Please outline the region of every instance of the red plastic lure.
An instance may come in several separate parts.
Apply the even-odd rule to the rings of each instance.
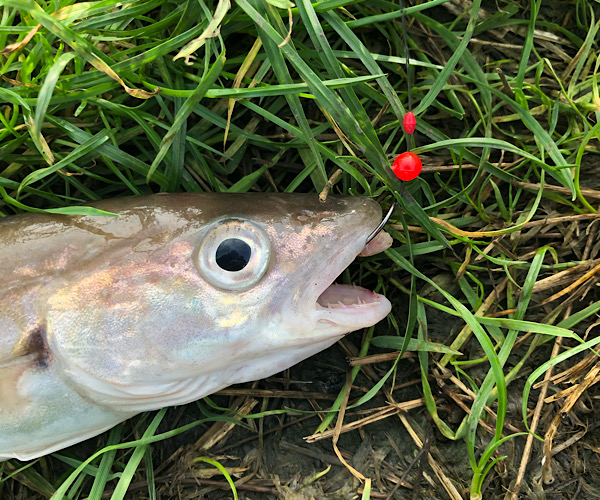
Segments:
[[[403,125],[404,131],[408,134],[413,134],[416,128],[416,118],[414,114],[410,111],[405,114],[403,121]]]
[[[404,152],[397,157],[393,162],[392,169],[395,174],[400,180],[407,181],[413,180],[419,175],[422,170],[422,163],[419,157],[414,152]]]

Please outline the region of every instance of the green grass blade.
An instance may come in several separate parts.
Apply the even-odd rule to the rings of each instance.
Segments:
[[[175,116],[173,123],[169,130],[162,140],[159,150],[154,160],[151,165],[146,177],[147,181],[149,182],[158,166],[169,150],[175,137],[185,124],[189,116],[208,90],[218,77],[224,65],[225,61],[224,53],[222,53],[215,62],[192,94],[188,97]],[[180,163],[176,166],[179,171],[171,172],[167,175],[168,182],[166,190],[174,190],[178,182],[183,164]]]

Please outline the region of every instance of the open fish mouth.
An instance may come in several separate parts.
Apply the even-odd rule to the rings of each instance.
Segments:
[[[355,285],[346,285],[333,283],[326,287],[316,300],[316,329],[323,330],[323,334],[339,335],[370,326],[385,318],[391,309],[391,304],[387,298],[382,295]],[[357,255],[365,256],[379,253],[390,247],[393,241],[389,234],[382,231]]]

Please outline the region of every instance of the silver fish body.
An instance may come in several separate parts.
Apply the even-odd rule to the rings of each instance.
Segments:
[[[379,205],[362,197],[330,197],[322,204],[315,195],[184,194],[143,196],[95,203],[95,207],[117,213],[120,217],[99,217],[28,214],[0,219],[0,269],[3,281],[0,293],[0,459],[31,459],[87,439],[142,411],[190,402],[227,386],[272,375],[328,347],[347,333],[376,323],[387,315],[391,306],[385,297],[358,287],[330,284],[364,248],[366,239],[382,219]]]

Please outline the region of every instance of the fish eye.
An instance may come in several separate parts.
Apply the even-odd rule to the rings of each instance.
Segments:
[[[228,238],[220,243],[216,250],[216,262],[219,267],[226,271],[235,272],[242,270],[250,261],[252,249],[245,241],[237,238]]]
[[[260,226],[248,220],[236,219],[221,219],[213,223],[206,232],[199,246],[195,260],[196,267],[205,280],[210,284],[218,289],[241,291],[248,289],[258,282],[266,272],[271,255],[271,247],[269,237]]]

